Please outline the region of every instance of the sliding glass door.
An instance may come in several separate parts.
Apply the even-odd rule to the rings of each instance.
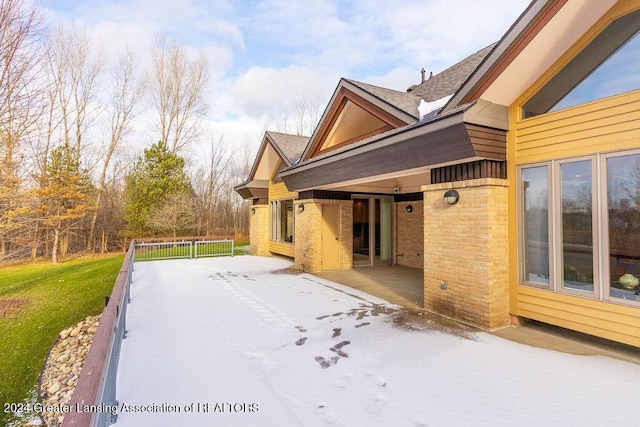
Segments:
[[[353,266],[367,266],[379,264],[390,263],[392,258],[392,213],[393,199],[387,197],[365,196],[354,197],[353,222]]]

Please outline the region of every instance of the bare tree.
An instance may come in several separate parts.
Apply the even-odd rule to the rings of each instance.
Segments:
[[[59,118],[62,125],[60,137],[61,141],[75,149],[79,156],[83,154],[83,137],[87,128],[97,119],[97,112],[89,110],[91,103],[95,98],[98,87],[98,78],[104,70],[104,63],[101,52],[96,51],[83,28],[73,25],[69,28],[58,28],[51,40],[48,52],[48,58],[54,84],[52,90],[57,96],[55,106],[58,110]]]
[[[247,178],[249,174],[255,154],[255,147],[251,140],[246,140],[240,149],[236,153],[231,170],[230,177],[227,181],[226,191],[228,196],[234,229],[235,236],[244,235],[248,238],[249,226],[249,211],[250,203],[237,194],[233,188],[238,182],[241,182]]]
[[[22,0],[0,0],[0,259],[6,255],[8,241],[12,234],[25,226],[24,215],[28,210],[24,208],[28,200],[21,192],[22,177],[19,170],[23,162],[21,156],[21,145],[28,136],[33,124],[39,118],[40,110],[38,77],[41,51],[39,42],[43,33],[42,18],[37,9]]]
[[[141,99],[143,92],[143,85],[136,82],[133,75],[134,65],[133,51],[127,50],[120,58],[117,66],[112,73],[113,89],[112,87],[111,106],[110,137],[107,144],[97,189],[94,209],[92,215],[87,241],[87,251],[93,252],[95,248],[95,233],[99,210],[102,200],[110,164],[115,152],[125,139],[131,129],[131,123],[135,116],[134,109]]]
[[[153,230],[160,232],[171,232],[173,237],[177,237],[178,232],[192,231],[195,225],[195,217],[192,206],[192,197],[187,193],[182,192],[169,195],[165,201],[159,205],[152,208],[149,217],[149,227]]]
[[[295,120],[296,130],[296,135],[303,136],[311,136],[321,117],[322,111],[322,102],[319,96],[308,99],[304,94],[299,102],[295,107],[296,115]]]
[[[204,155],[208,162],[199,168],[192,179],[194,188],[197,217],[197,230],[198,234],[210,235],[215,234],[216,222],[219,216],[222,194],[224,190],[224,182],[228,179],[228,175],[231,164],[231,159],[224,148],[222,136],[217,142],[211,141],[209,154]]]
[[[202,53],[195,59],[189,59],[184,48],[175,41],[169,41],[164,37],[158,36],[153,51],[153,67],[148,84],[152,104],[157,114],[157,127],[160,134],[160,140],[166,142],[171,151],[175,153],[185,148],[198,139],[202,134],[201,118],[206,112],[205,92],[210,76],[206,59]]]
[[[322,111],[322,103],[319,95],[308,99],[304,94],[297,103],[293,107],[293,116],[288,106],[284,105],[281,111],[280,120],[276,128],[280,132],[302,136],[311,136],[321,117]]]
[[[83,28],[74,25],[70,27],[58,27],[48,42],[46,51],[47,107],[44,121],[41,125],[41,134],[38,145],[33,149],[40,170],[35,175],[40,177],[40,188],[44,177],[48,176],[47,162],[54,147],[65,146],[74,152],[79,161],[84,160],[95,152],[86,150],[90,143],[86,136],[90,128],[99,116],[99,112],[93,107],[98,91],[98,79],[105,67],[101,52],[95,48]],[[42,224],[39,220],[33,243],[32,257],[38,253],[41,241],[48,245],[50,239],[45,230],[40,230]],[[59,236],[61,240],[68,236]],[[61,231],[67,233],[68,228]]]

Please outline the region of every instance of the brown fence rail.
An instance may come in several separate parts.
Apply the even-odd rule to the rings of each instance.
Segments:
[[[126,322],[127,306],[130,300],[130,289],[133,278],[134,264],[136,260],[166,259],[173,258],[196,258],[212,256],[234,256],[234,240],[200,240],[190,237],[187,241],[180,242],[175,240],[151,243],[141,243],[131,241],[122,266],[107,304],[102,314],[99,325],[88,353],[69,406],[70,411],[64,416],[63,427],[73,426],[90,427],[105,427],[116,422],[118,410],[118,403],[116,399],[116,380],[121,344],[126,335]],[[169,247],[173,252],[165,253],[165,246]]]
[[[126,312],[132,278],[134,261],[135,241],[132,240],[108,302],[101,316],[98,328],[92,342],[70,403],[70,412],[65,415],[63,426],[106,426],[114,422],[117,415],[117,406],[115,385],[121,342],[126,332]]]

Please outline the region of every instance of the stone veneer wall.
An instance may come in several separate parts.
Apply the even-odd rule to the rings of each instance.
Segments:
[[[396,262],[398,265],[422,269],[424,264],[424,212],[423,201],[413,201],[409,202],[395,202],[396,209],[395,218],[396,229],[395,233],[396,237]],[[409,214],[405,208],[409,205],[413,206],[413,211]]]
[[[458,182],[423,186],[424,196],[424,292],[426,309],[490,330],[509,325],[508,248],[508,233],[507,180],[488,178]],[[447,205],[442,196],[451,187],[459,192],[460,198],[456,205]]]
[[[347,200],[304,199],[294,201],[295,221],[295,266],[303,271],[314,272],[322,271],[322,204],[337,204],[341,205],[340,226],[340,269],[347,269],[352,268],[353,256],[353,235],[352,231],[353,211],[353,201]],[[305,204],[304,212],[300,213],[298,209],[298,204]]]
[[[270,218],[270,208],[268,204],[266,205],[255,205],[250,208],[255,209],[255,213],[250,213],[250,254],[260,256],[268,256],[270,255],[268,247],[269,246],[270,226],[269,222]]]

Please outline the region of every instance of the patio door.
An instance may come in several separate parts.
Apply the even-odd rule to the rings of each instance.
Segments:
[[[392,213],[393,199],[388,197],[366,196],[358,196],[353,199],[354,204],[353,213],[353,266],[367,266],[391,263],[392,255]]]

